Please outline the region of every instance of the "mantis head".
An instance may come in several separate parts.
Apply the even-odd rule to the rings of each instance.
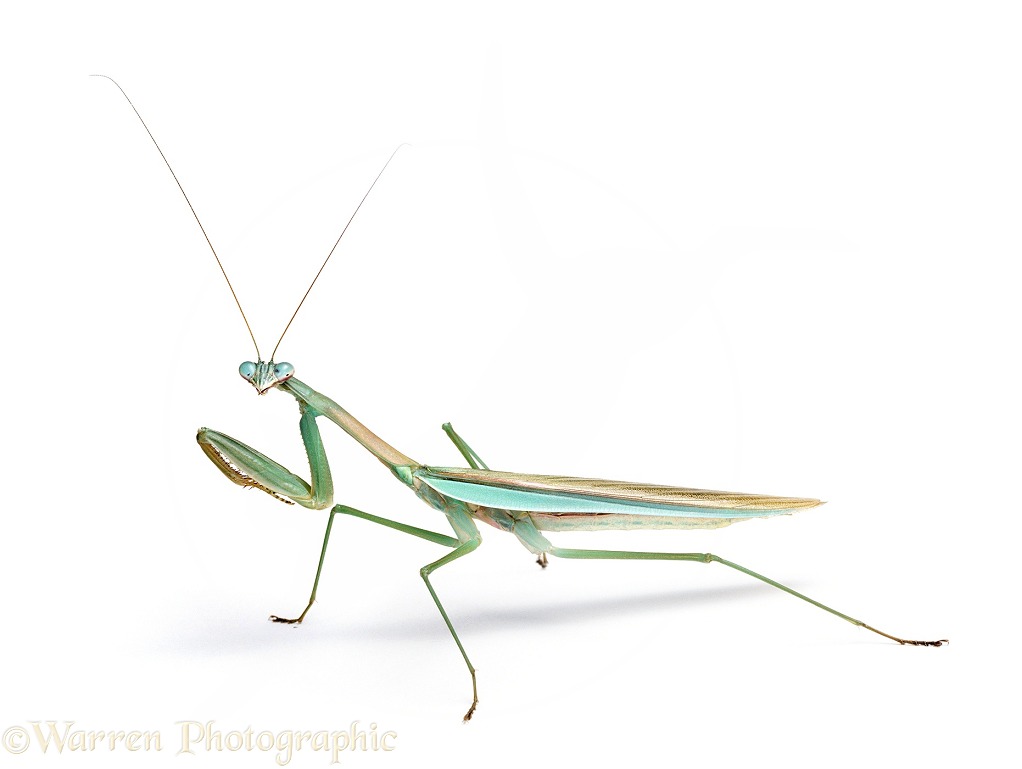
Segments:
[[[260,395],[293,377],[294,368],[291,364],[286,362],[276,363],[272,361],[267,362],[261,361],[256,362],[246,361],[239,366],[239,374],[247,381],[252,384]]]

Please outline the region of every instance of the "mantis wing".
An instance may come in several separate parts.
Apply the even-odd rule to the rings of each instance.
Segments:
[[[823,504],[817,499],[768,496],[593,479],[513,473],[478,469],[421,467],[414,472],[415,477],[443,495],[480,507],[528,513],[538,528],[545,530],[649,529],[668,528],[717,528],[741,520],[787,514]]]

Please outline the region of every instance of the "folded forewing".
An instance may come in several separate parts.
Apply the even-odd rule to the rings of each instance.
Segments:
[[[423,467],[416,471],[416,477],[442,494],[471,504],[500,509],[552,514],[637,516],[672,517],[721,521],[718,526],[735,520],[784,514],[821,504],[820,500],[737,493],[594,479],[526,474],[471,469]]]

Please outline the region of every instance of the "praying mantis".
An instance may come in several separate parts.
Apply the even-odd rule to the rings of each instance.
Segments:
[[[321,550],[308,604],[296,618],[270,617],[273,622],[297,625],[304,620],[315,600],[334,520],[337,515],[355,517],[449,548],[450,552],[420,568],[420,574],[470,673],[473,697],[463,720],[471,720],[479,702],[476,671],[430,579],[431,573],[474,551],[482,541],[477,521],[513,535],[546,568],[549,556],[569,559],[656,560],[721,564],[787,593],[844,620],[904,645],[939,647],[948,640],[924,641],[909,640],[886,633],[745,567],[714,554],[562,548],[548,541],[545,532],[645,529],[711,529],[746,520],[784,515],[821,505],[817,499],[726,492],[592,479],[493,471],[448,422],[442,427],[468,464],[467,468],[440,467],[419,463],[382,440],[337,403],[296,378],[294,365],[274,360],[282,339],[359,211],[397,152],[390,156],[351,215],[288,322],[268,360],[264,360],[235,290],[184,188],[151,131],[120,85],[108,78],[121,91],[155,145],[191,211],[229,287],[256,350],[256,361],[242,362],[238,372],[261,396],[274,389],[294,397],[300,410],[299,429],[309,463],[309,480],[303,479],[263,453],[223,433],[202,427],[197,434],[197,443],[218,470],[236,485],[258,489],[285,503],[329,512]],[[421,500],[445,516],[454,536],[412,526],[334,502],[333,480],[317,420],[322,417],[335,424],[368,451]]]

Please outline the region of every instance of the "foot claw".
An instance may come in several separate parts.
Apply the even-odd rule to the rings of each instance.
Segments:
[[[301,617],[293,619],[286,618],[280,617],[276,615],[270,615],[269,618],[270,621],[275,623],[292,624],[296,625],[301,623],[302,619]]]
[[[945,639],[934,641],[920,641],[904,639],[886,633],[861,622],[856,622],[861,626],[871,631],[894,641],[902,645],[924,646],[935,647],[939,647],[945,644],[949,644],[949,640]]]
[[[465,715],[463,719],[463,723],[467,723],[471,719],[474,712],[479,701],[475,700],[472,704],[468,711]]]

